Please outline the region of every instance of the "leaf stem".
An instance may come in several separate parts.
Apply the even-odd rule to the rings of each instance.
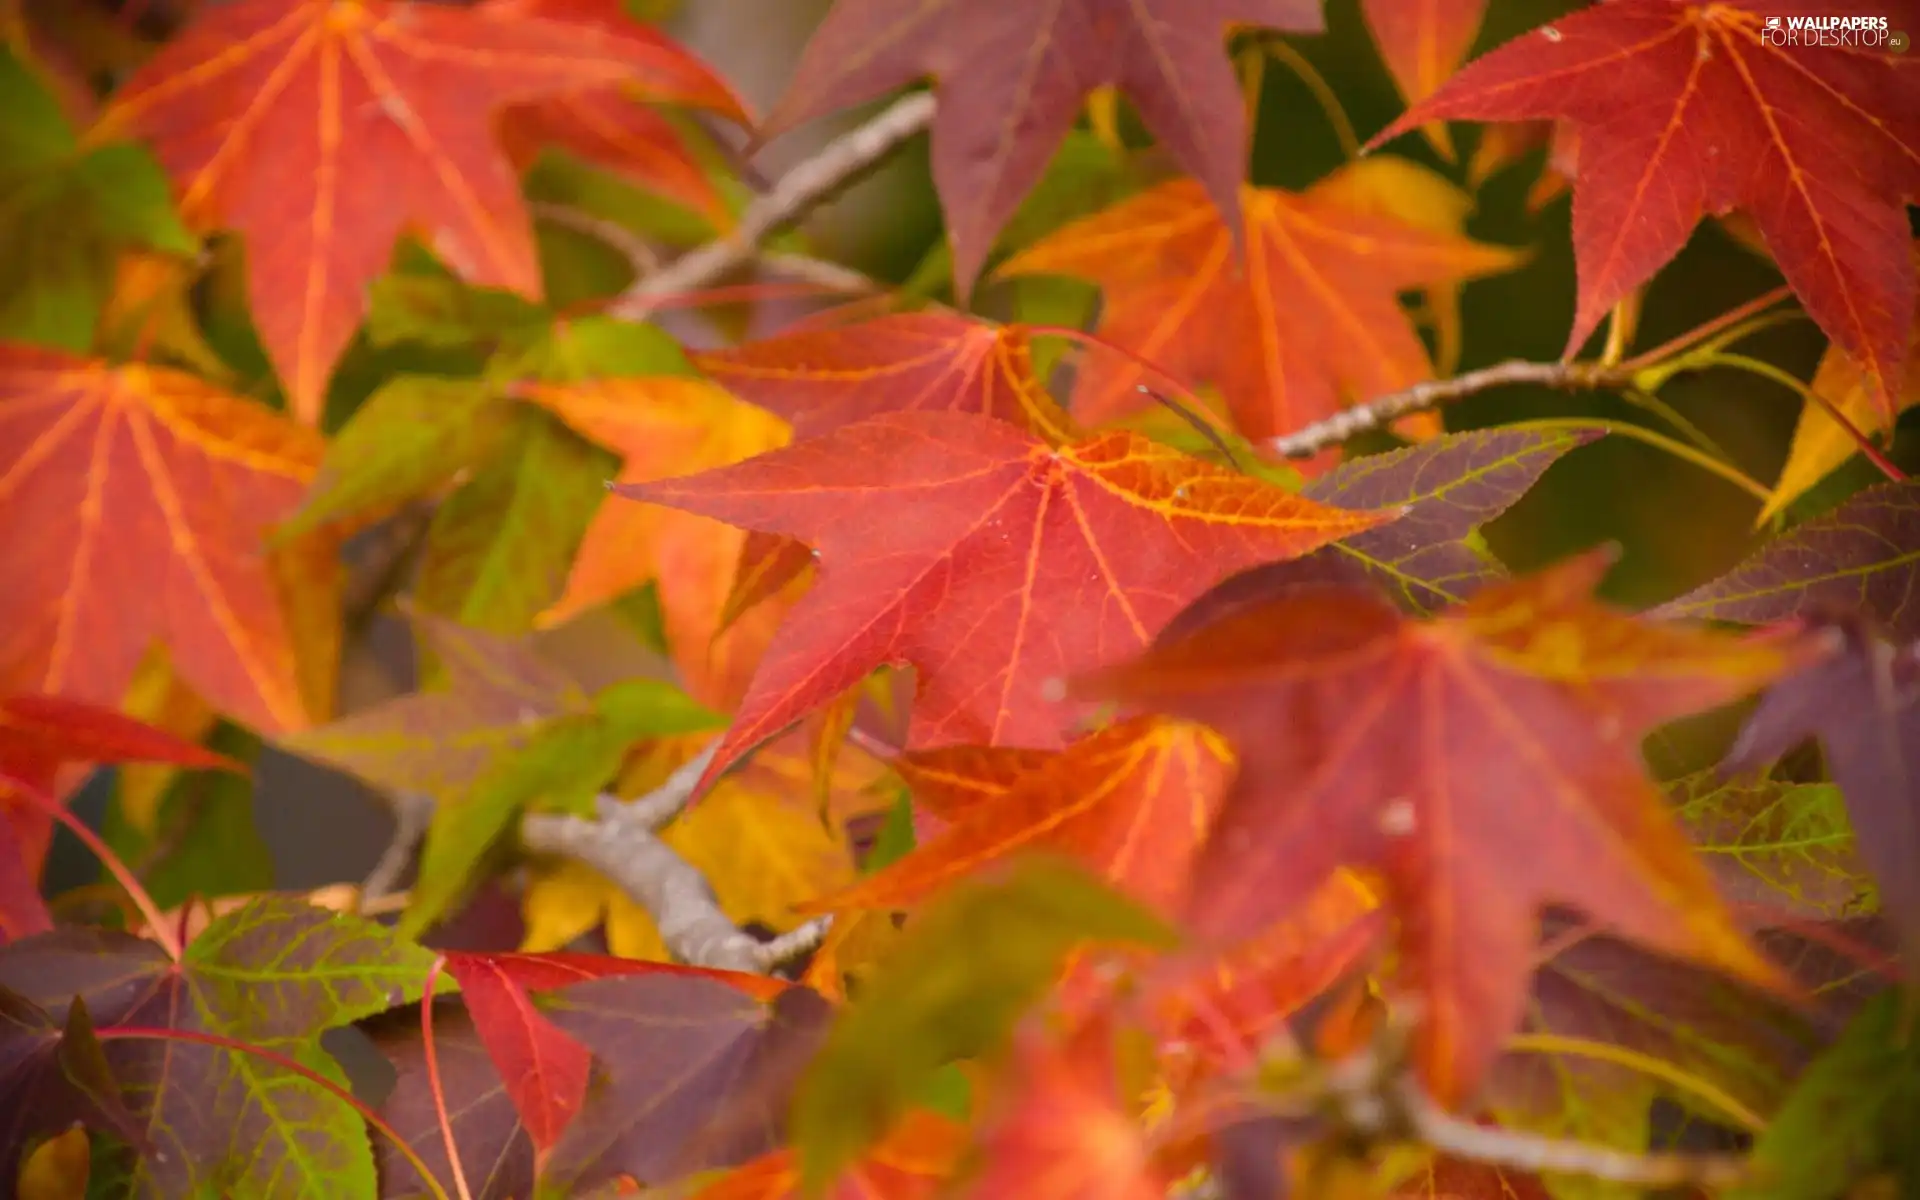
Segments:
[[[30,804],[73,833],[115,878],[146,922],[154,939],[175,963],[183,957],[183,945],[179,937],[169,926],[164,915],[138,878],[103,839],[60,804],[39,789],[11,775],[0,774],[0,785],[10,788]]]
[[[1255,40],[1260,49],[1289,68],[1309,91],[1327,116],[1346,159],[1352,161],[1360,155],[1360,142],[1351,120],[1339,101],[1337,95],[1325,79],[1302,54],[1276,35],[1261,35]]]
[[[1783,285],[1715,317],[1674,338],[1619,364],[1622,370],[1631,372],[1678,355],[1682,351],[1721,331],[1744,321],[1792,295],[1791,287]]]
[[[1765,486],[1731,465],[1721,461],[1693,446],[1633,423],[1597,418],[1546,418],[1503,425],[1502,429],[1530,429],[1542,431],[1596,429],[1650,445],[1714,474],[1764,503],[1772,495]]]
[[[191,1042],[251,1055],[295,1074],[321,1088],[348,1105],[371,1127],[388,1139],[419,1175],[436,1200],[450,1200],[417,1151],[383,1118],[349,1090],[297,1060],[264,1047],[226,1036],[198,1031],[152,1027],[121,1026],[94,1029],[99,1040],[146,1040]]]
[[[437,981],[445,966],[445,956],[437,954],[424,982],[421,1002],[422,1050],[429,1090],[454,1184],[459,1200],[473,1200],[452,1128],[439,1067],[433,1029],[433,1000]]]
[[[1867,435],[1842,413],[1834,403],[1784,369],[1756,358],[1722,351],[1703,357],[1703,364],[1734,367],[1773,381],[1799,394],[1808,405],[1822,409],[1849,437],[1883,475],[1893,482],[1904,482],[1907,476],[1885,456]]]
[[[1517,1033],[1506,1042],[1507,1050],[1549,1056],[1568,1056],[1609,1063],[1664,1081],[1709,1103],[1749,1132],[1759,1132],[1768,1124],[1764,1118],[1715,1085],[1655,1056],[1644,1054],[1624,1047],[1587,1039],[1547,1033]]]

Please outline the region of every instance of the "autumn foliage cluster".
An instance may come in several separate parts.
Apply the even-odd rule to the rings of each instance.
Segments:
[[[1909,990],[1920,971],[1920,493],[1898,423],[1920,399],[1914,200],[1920,196],[1920,6],[1905,0],[1635,0],[1502,6],[1443,0],[834,0],[767,113],[673,33],[704,0],[3,0],[0,87],[0,1195],[56,1197],[988,1197],[1834,1197],[1920,1195],[1920,1060]],[[360,782],[390,806],[399,832],[368,880],[286,891],[254,820],[278,801],[253,768],[290,756]],[[872,267],[807,231],[811,212],[877,168],[938,203],[917,263]],[[1661,594],[1613,582],[1646,548],[1608,523],[1658,478],[1683,478],[1743,532],[1668,506]],[[1339,165],[1276,187],[1257,166],[1288,138],[1321,138]],[[1572,264],[1501,314],[1476,299],[1553,260]],[[1490,361],[1506,323],[1552,329],[1538,359]],[[1741,411],[1786,402],[1793,422],[1762,438]],[[1524,237],[1487,237],[1480,203],[1514,213]],[[1537,498],[1597,462],[1575,506]],[[1400,115],[1355,131],[1376,93]]]

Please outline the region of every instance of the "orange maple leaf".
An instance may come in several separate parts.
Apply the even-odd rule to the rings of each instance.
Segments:
[[[969,807],[958,821],[902,858],[850,888],[810,903],[804,911],[909,907],[946,885],[1023,850],[1044,849],[1068,855],[1130,895],[1164,912],[1184,899],[1192,864],[1231,779],[1231,756],[1223,740],[1202,725],[1146,716],[1118,724],[1078,741],[1020,776],[997,795]],[[1017,762],[1029,761],[1030,753],[1016,749],[984,750],[980,757],[1003,756]],[[1000,770],[989,764],[986,779],[997,782]]]
[[[1799,643],[1750,640],[1636,619],[1601,605],[1590,596],[1608,560],[1592,554],[1525,580],[1493,586],[1430,622],[1412,621],[1370,591],[1314,586],[1238,612],[1156,646],[1138,660],[1083,680],[1080,695],[1125,698],[1211,724],[1232,739],[1243,766],[1195,874],[1191,919],[1216,936],[1247,936],[1286,914],[1341,865],[1379,871],[1400,926],[1406,983],[1421,999],[1418,1064],[1433,1093],[1448,1104],[1469,1096],[1522,1016],[1542,908],[1569,905],[1627,937],[1777,987],[1781,977],[1743,937],[1637,755],[1638,739],[1661,722],[1733,699],[1788,670],[1802,655]]]
[[[689,695],[723,711],[736,705],[783,612],[779,606],[759,606],[747,620],[723,625],[723,611],[732,588],[746,535],[739,529],[697,514],[608,500],[589,525],[560,599],[537,618],[542,626],[556,625],[652,580],[656,581],[668,646]],[[522,395],[552,412],[580,434],[622,455],[620,483],[635,484],[737,462],[785,444],[788,430],[780,420],[732,398],[712,384],[693,378],[663,376],[524,386]]]
[[[303,692],[287,595],[300,585],[281,579],[263,546],[268,529],[296,509],[322,458],[322,438],[252,400],[229,394],[182,372],[133,364],[118,367],[49,350],[0,345],[0,556],[17,575],[0,596],[0,691],[39,690],[117,705],[154,640],[166,642],[179,675],[210,703],[262,730],[278,732],[304,727],[312,716]]]
[[[1258,440],[1286,433],[1353,403],[1403,389],[1432,376],[1434,366],[1396,296],[1408,289],[1446,285],[1513,267],[1523,255],[1373,209],[1356,209],[1348,182],[1338,174],[1305,193],[1246,188],[1242,204],[1247,229],[1245,261],[1236,261],[1232,234],[1197,182],[1176,179],[1058,230],[1005,263],[1000,274],[1060,273],[1089,279],[1104,291],[1098,335],[1158,365],[1193,387],[1209,383],[1221,393],[1243,435]],[[1084,364],[1071,406],[1077,417],[1093,424],[1140,409],[1151,401],[1137,390],[1141,366],[1095,354]]]
[[[387,267],[399,234],[414,229],[467,281],[540,296],[541,278],[529,221],[512,164],[496,142],[496,119],[506,106],[628,82],[645,83],[663,68],[659,42],[593,15],[605,5],[575,0],[485,0],[471,7],[378,0],[243,0],[210,7],[128,81],[90,135],[97,139],[139,137],[149,144],[179,189],[183,217],[197,229],[230,228],[247,239],[248,299],[255,324],[301,420],[318,421],[331,369],[366,310],[366,285]]]
[[[702,786],[750,748],[839,695],[882,664],[911,663],[918,671],[908,749],[967,742],[1059,746],[1076,712],[1048,698],[1047,682],[1139,648],[1200,591],[1239,569],[1302,554],[1395,514],[1351,512],[1319,504],[1252,477],[1223,470],[1123,430],[1057,448],[1001,421],[965,412],[886,413],[741,463],[697,475],[617,488],[621,494],[800,539],[820,551],[819,581],[793,608],[759,668]]]
[[[1403,98],[1416,103],[1437,90],[1459,65],[1471,47],[1481,27],[1488,0],[1362,0],[1364,18]],[[1421,128],[1424,135],[1445,158],[1452,159],[1455,153],[1445,123],[1435,122]]]
[[[1073,423],[1034,374],[1029,334],[1020,326],[1002,326],[949,313],[922,312],[889,315],[827,330],[797,332],[759,340],[732,349],[689,353],[689,360],[736,395],[791,421],[796,440],[817,436],[858,419],[890,411],[965,410],[1000,418],[1058,444],[1077,436]],[[774,594],[813,565],[810,549],[796,540],[755,531],[742,549],[737,585],[727,605],[727,621]]]

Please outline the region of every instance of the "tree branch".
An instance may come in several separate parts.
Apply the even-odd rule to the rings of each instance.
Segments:
[[[565,815],[529,813],[521,821],[521,839],[530,850],[569,857],[586,864],[614,882],[653,917],[666,946],[676,959],[689,965],[761,974],[816,947],[828,929],[829,918],[818,918],[778,938],[762,943],[726,918],[706,878],[655,834],[684,808],[718,748],[718,741],[674,772],[658,789],[629,803],[604,793],[597,800],[598,820]]]
[[[903,98],[867,122],[830,141],[820,152],[792,168],[767,192],[748,205],[737,224],[722,237],[697,248],[635,284],[606,308],[610,315],[632,319],[645,318],[668,296],[705,287],[755,256],[760,240],[794,221],[928,125],[936,108],[932,92],[916,92]]]
[[[1625,386],[1630,380],[1630,374],[1618,368],[1583,362],[1541,363],[1513,360],[1448,378],[1423,382],[1400,392],[1382,396],[1267,441],[1266,448],[1287,458],[1305,458],[1339,445],[1361,433],[1381,428],[1399,418],[1502,386],[1531,384],[1573,391]]]

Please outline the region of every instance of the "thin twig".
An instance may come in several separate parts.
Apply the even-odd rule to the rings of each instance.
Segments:
[[[532,214],[553,224],[579,232],[600,241],[626,258],[636,280],[660,269],[660,258],[646,240],[618,222],[596,216],[576,208],[550,202],[535,201],[528,205]]]
[[[696,249],[641,280],[606,307],[610,315],[633,319],[645,318],[664,297],[705,286],[756,256],[759,241],[795,220],[890,153],[897,146],[929,125],[936,105],[931,92],[918,92],[903,98],[867,122],[832,140],[819,152],[787,172],[774,187],[749,205],[735,226],[723,236]]]
[[[675,771],[654,791],[629,803],[604,794],[597,799],[598,819],[589,820],[569,815],[528,814],[521,821],[521,839],[531,851],[567,856],[591,867],[616,884],[652,916],[671,955],[689,965],[761,974],[816,947],[827,932],[828,918],[816,919],[772,941],[762,942],[740,929],[723,912],[706,878],[655,834],[685,807],[719,747],[719,741]]]
[[[863,295],[886,291],[886,285],[863,273],[831,261],[800,254],[773,252],[762,252],[756,256],[759,264],[769,271],[817,286],[826,291],[843,294]]]
[[[1306,458],[1411,414],[1502,386],[1529,384],[1572,390],[1590,390],[1624,386],[1629,377],[1619,370],[1588,362],[1541,363],[1513,360],[1445,379],[1426,381],[1400,392],[1384,395],[1267,441],[1266,448],[1287,458]]]
[[[430,824],[434,808],[434,798],[423,793],[399,793],[394,796],[392,808],[396,824],[395,831],[377,862],[360,887],[360,901],[362,905],[378,900],[393,891],[409,865]]]

